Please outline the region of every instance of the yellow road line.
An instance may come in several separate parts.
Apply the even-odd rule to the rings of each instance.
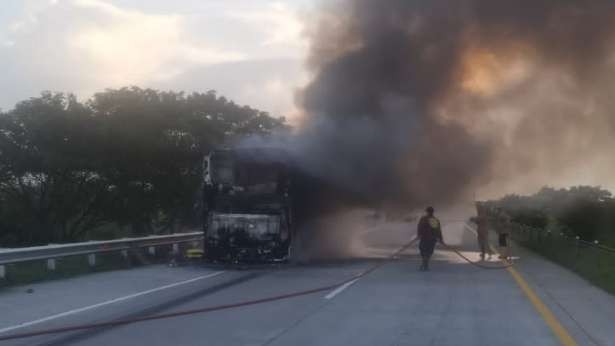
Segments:
[[[508,267],[507,269],[526,296],[537,310],[559,340],[562,345],[569,346],[576,346],[577,344],[567,331],[561,324],[550,310],[533,291],[525,280],[513,267]]]
[[[518,271],[512,267],[508,267],[507,270],[532,304],[536,309],[563,346],[576,346],[578,345],[565,328],[561,324],[551,311],[542,301],[531,288],[527,282]],[[490,243],[489,246],[494,254],[499,255],[499,252]],[[467,223],[466,227],[472,231],[475,232]]]

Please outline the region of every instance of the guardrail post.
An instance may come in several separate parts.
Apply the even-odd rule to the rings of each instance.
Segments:
[[[58,266],[64,257],[71,256],[79,256],[82,260],[87,256],[87,261],[90,267],[94,267],[98,265],[96,256],[100,253],[112,253],[116,255],[119,251],[129,265],[133,264],[133,260],[144,260],[144,251],[146,247],[152,255],[160,255],[160,250],[155,248],[159,246],[171,246],[176,256],[180,253],[184,242],[192,243],[196,246],[202,243],[202,232],[191,232],[193,233],[165,235],[163,236],[121,239],[117,239],[112,241],[103,241],[94,243],[88,242],[69,244],[56,248],[52,247],[44,248],[26,248],[8,253],[2,253],[2,261],[0,265],[0,279],[11,278],[11,267],[6,267],[8,265],[25,261],[35,261],[43,266],[43,270],[50,273],[59,270]],[[163,252],[166,254],[166,247]]]
[[[90,267],[92,267],[96,265],[96,254],[94,253],[90,254],[88,254],[88,263]]]
[[[578,259],[580,252],[580,236],[576,236],[575,239],[575,264],[578,260]]]
[[[593,246],[592,251],[596,253],[595,258],[595,264],[598,268],[601,264],[601,252],[598,246],[599,246],[599,242],[600,241],[596,240],[592,243],[594,243],[594,248]]]
[[[47,259],[47,269],[50,271],[55,271],[56,269],[56,260],[53,258],[49,258],[51,259]]]
[[[534,228],[528,226],[528,230],[530,235],[530,242],[534,245],[536,244],[537,238],[536,233]]]

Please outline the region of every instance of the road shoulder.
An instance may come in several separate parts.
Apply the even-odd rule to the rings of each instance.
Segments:
[[[615,345],[615,329],[613,325],[615,318],[615,297],[603,290],[593,285],[573,272],[534,253],[520,246],[515,245],[514,251],[516,256],[520,257],[515,267],[525,278],[531,287],[539,297],[551,310],[556,317],[580,345]]]
[[[147,267],[99,273],[62,280],[43,282],[27,285],[4,288],[0,294],[0,309],[12,313],[0,315],[0,330],[17,325],[76,310],[125,297],[136,296],[144,292],[157,293],[158,288],[172,287],[176,284],[183,282],[190,284],[193,279],[216,273],[216,271],[197,267],[171,267],[160,265],[147,266]],[[195,281],[195,285],[200,283]]]

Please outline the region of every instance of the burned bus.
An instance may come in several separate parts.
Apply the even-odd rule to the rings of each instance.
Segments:
[[[233,263],[242,262],[261,262],[284,261],[289,259],[293,237],[293,215],[290,191],[291,183],[290,165],[284,151],[268,148],[215,149],[205,159],[203,199],[204,233],[204,256],[209,261]]]

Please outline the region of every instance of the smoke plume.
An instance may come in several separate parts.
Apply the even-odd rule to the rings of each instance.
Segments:
[[[520,0],[516,1],[469,0],[420,1],[416,0],[349,0],[326,5],[311,31],[311,54],[307,62],[314,79],[297,95],[298,102],[306,115],[298,135],[296,152],[301,154],[303,167],[314,175],[322,177],[363,199],[382,206],[403,206],[407,208],[451,202],[461,198],[471,199],[471,194],[478,189],[482,194],[531,189],[543,184],[573,183],[608,184],[615,160],[611,153],[614,146],[615,106],[615,81],[611,76],[615,69],[615,1]]]

